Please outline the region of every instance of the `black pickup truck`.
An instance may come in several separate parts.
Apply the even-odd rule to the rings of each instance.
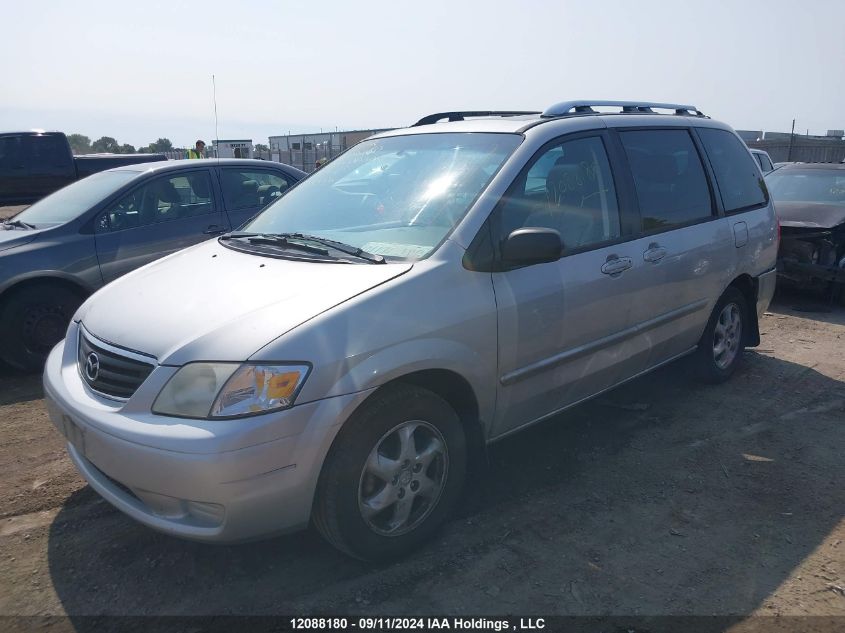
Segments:
[[[32,131],[28,132],[0,132],[0,204],[22,204],[34,202],[68,184],[94,173],[122,165],[167,160],[165,154],[98,154],[74,156],[64,132],[51,132]]]

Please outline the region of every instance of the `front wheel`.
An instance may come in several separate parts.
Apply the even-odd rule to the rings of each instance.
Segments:
[[[406,385],[397,385],[375,395],[351,418],[340,432],[326,460],[320,478],[314,512],[314,524],[328,541],[346,553],[365,560],[385,560],[406,554],[428,539],[445,520],[460,495],[464,480],[466,465],[465,437],[457,413],[441,398],[427,389]]]
[[[718,301],[712,313],[693,359],[698,376],[705,382],[718,383],[727,380],[735,371],[741,361],[748,321],[748,306],[744,295],[735,288],[729,288]]]
[[[82,301],[79,295],[64,287],[46,283],[23,288],[12,293],[0,307],[0,358],[13,367],[29,372],[35,372],[43,369],[44,363],[49,352],[64,336],[70,320]]]

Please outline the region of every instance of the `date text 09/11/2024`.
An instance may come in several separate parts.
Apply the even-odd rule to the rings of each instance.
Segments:
[[[362,617],[354,619],[340,617],[328,618],[291,618],[290,622],[292,630],[346,630],[350,629],[369,630],[391,630],[395,631],[412,630],[424,631],[435,630],[490,631],[523,630],[541,630],[545,628],[545,620],[541,618],[519,618],[517,622],[501,619],[449,617]]]

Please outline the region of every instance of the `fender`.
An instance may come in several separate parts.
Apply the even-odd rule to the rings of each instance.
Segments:
[[[60,270],[40,270],[38,271],[32,271],[19,275],[4,282],[0,287],[0,298],[23,283],[35,281],[57,281],[69,284],[83,291],[86,297],[94,293],[99,287],[91,284],[75,276]]]
[[[318,364],[318,368],[307,380],[299,397],[300,403],[373,389],[409,374],[424,370],[447,370],[459,375],[467,381],[474,392],[479,406],[479,415],[481,420],[492,420],[495,404],[496,384],[487,384],[483,376],[491,374],[482,357],[467,346],[453,340],[432,338],[419,338],[380,349],[366,356],[350,357],[329,365]]]

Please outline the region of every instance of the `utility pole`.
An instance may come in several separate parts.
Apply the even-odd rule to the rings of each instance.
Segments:
[[[788,155],[788,162],[792,161],[793,148],[794,144],[795,119],[792,120],[792,125]]]

